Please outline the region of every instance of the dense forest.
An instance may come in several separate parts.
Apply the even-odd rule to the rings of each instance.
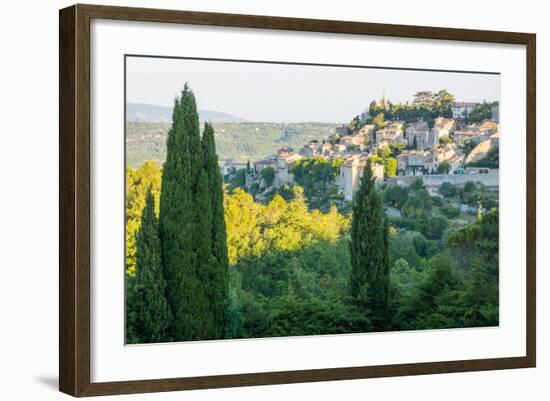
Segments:
[[[126,227],[127,343],[331,334],[376,331],[431,329],[498,325],[498,195],[471,181],[461,188],[448,184],[441,188],[442,197],[429,195],[420,177],[408,187],[377,185],[367,168],[353,202],[346,209],[328,205],[318,207],[317,187],[308,181],[307,168],[303,172],[300,183],[260,203],[240,185],[224,185],[218,168],[213,126],[199,126],[193,92],[186,87],[176,102],[174,121],[168,134],[166,162],[162,168],[156,161],[147,161],[136,168],[126,167]],[[329,165],[322,172],[329,181],[335,167]],[[458,205],[471,205],[471,211],[463,211]]]

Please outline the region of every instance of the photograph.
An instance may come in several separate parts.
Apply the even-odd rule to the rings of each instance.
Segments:
[[[332,335],[355,335],[380,332],[471,329],[499,326],[499,209],[500,73],[489,71],[459,71],[408,69],[374,65],[344,65],[137,55],[124,55],[125,161],[125,230],[125,344],[138,344]]]

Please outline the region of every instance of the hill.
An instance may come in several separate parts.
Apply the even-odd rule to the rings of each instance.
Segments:
[[[170,107],[147,104],[139,103],[127,103],[126,108],[126,122],[134,122],[166,123],[171,122],[172,112],[172,108]],[[205,110],[199,110],[199,118],[201,121],[220,122],[244,122],[245,120],[230,114],[217,111]]]
[[[217,152],[220,159],[231,159],[242,162],[249,160],[252,162],[273,154],[282,147],[289,146],[297,150],[314,139],[321,141],[334,133],[336,127],[341,124],[318,123],[314,122],[302,123],[265,123],[243,122],[213,122],[215,134]],[[162,163],[166,155],[166,138],[170,123],[162,122],[128,122],[126,136],[126,162],[134,168],[139,166],[146,160],[156,160]]]

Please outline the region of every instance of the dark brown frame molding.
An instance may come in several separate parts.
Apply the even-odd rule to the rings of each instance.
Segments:
[[[86,396],[198,389],[351,379],[534,367],[536,363],[536,221],[536,34],[352,22],[182,11],[88,5],[79,4],[60,10],[59,18],[59,89],[60,93],[59,110],[60,135],[59,140],[60,161],[59,170],[59,258],[59,390],[74,396]],[[516,357],[372,366],[195,377],[94,383],[90,382],[90,102],[90,21],[94,18],[103,19],[269,29],[448,40],[517,44],[526,46],[527,149],[526,304],[526,356]]]

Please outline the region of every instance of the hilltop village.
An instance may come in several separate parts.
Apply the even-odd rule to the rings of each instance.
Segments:
[[[129,165],[126,170],[126,343],[210,340],[499,326],[499,272],[498,103],[459,103],[446,91],[416,93],[411,104],[392,104],[384,95],[344,125],[314,122],[288,123],[250,122],[200,126],[194,94],[186,84],[174,112],[174,120],[165,143],[166,163],[148,159],[136,169]],[[234,148],[231,154],[218,146],[218,137]],[[222,158],[220,166],[217,155],[232,154],[241,164]],[[269,131],[275,131],[278,140],[269,141]],[[153,125],[152,135],[160,134],[158,125]]]
[[[460,186],[469,181],[478,182],[489,187],[498,187],[499,109],[498,102],[491,103],[455,102],[453,96],[443,90],[433,94],[427,91],[417,93],[412,103],[393,105],[384,94],[380,100],[374,101],[348,124],[336,127],[335,132],[326,138],[309,142],[299,149],[283,147],[275,154],[263,159],[245,163],[235,163],[231,160],[221,160],[220,165],[226,182],[243,187],[259,201],[263,201],[270,193],[295,184],[311,188],[322,187],[323,192],[332,191],[333,195],[351,201],[357,188],[364,169],[370,158],[373,175],[380,184],[409,186],[414,177],[421,176],[425,187],[433,195],[438,195],[441,184],[445,182]]]

